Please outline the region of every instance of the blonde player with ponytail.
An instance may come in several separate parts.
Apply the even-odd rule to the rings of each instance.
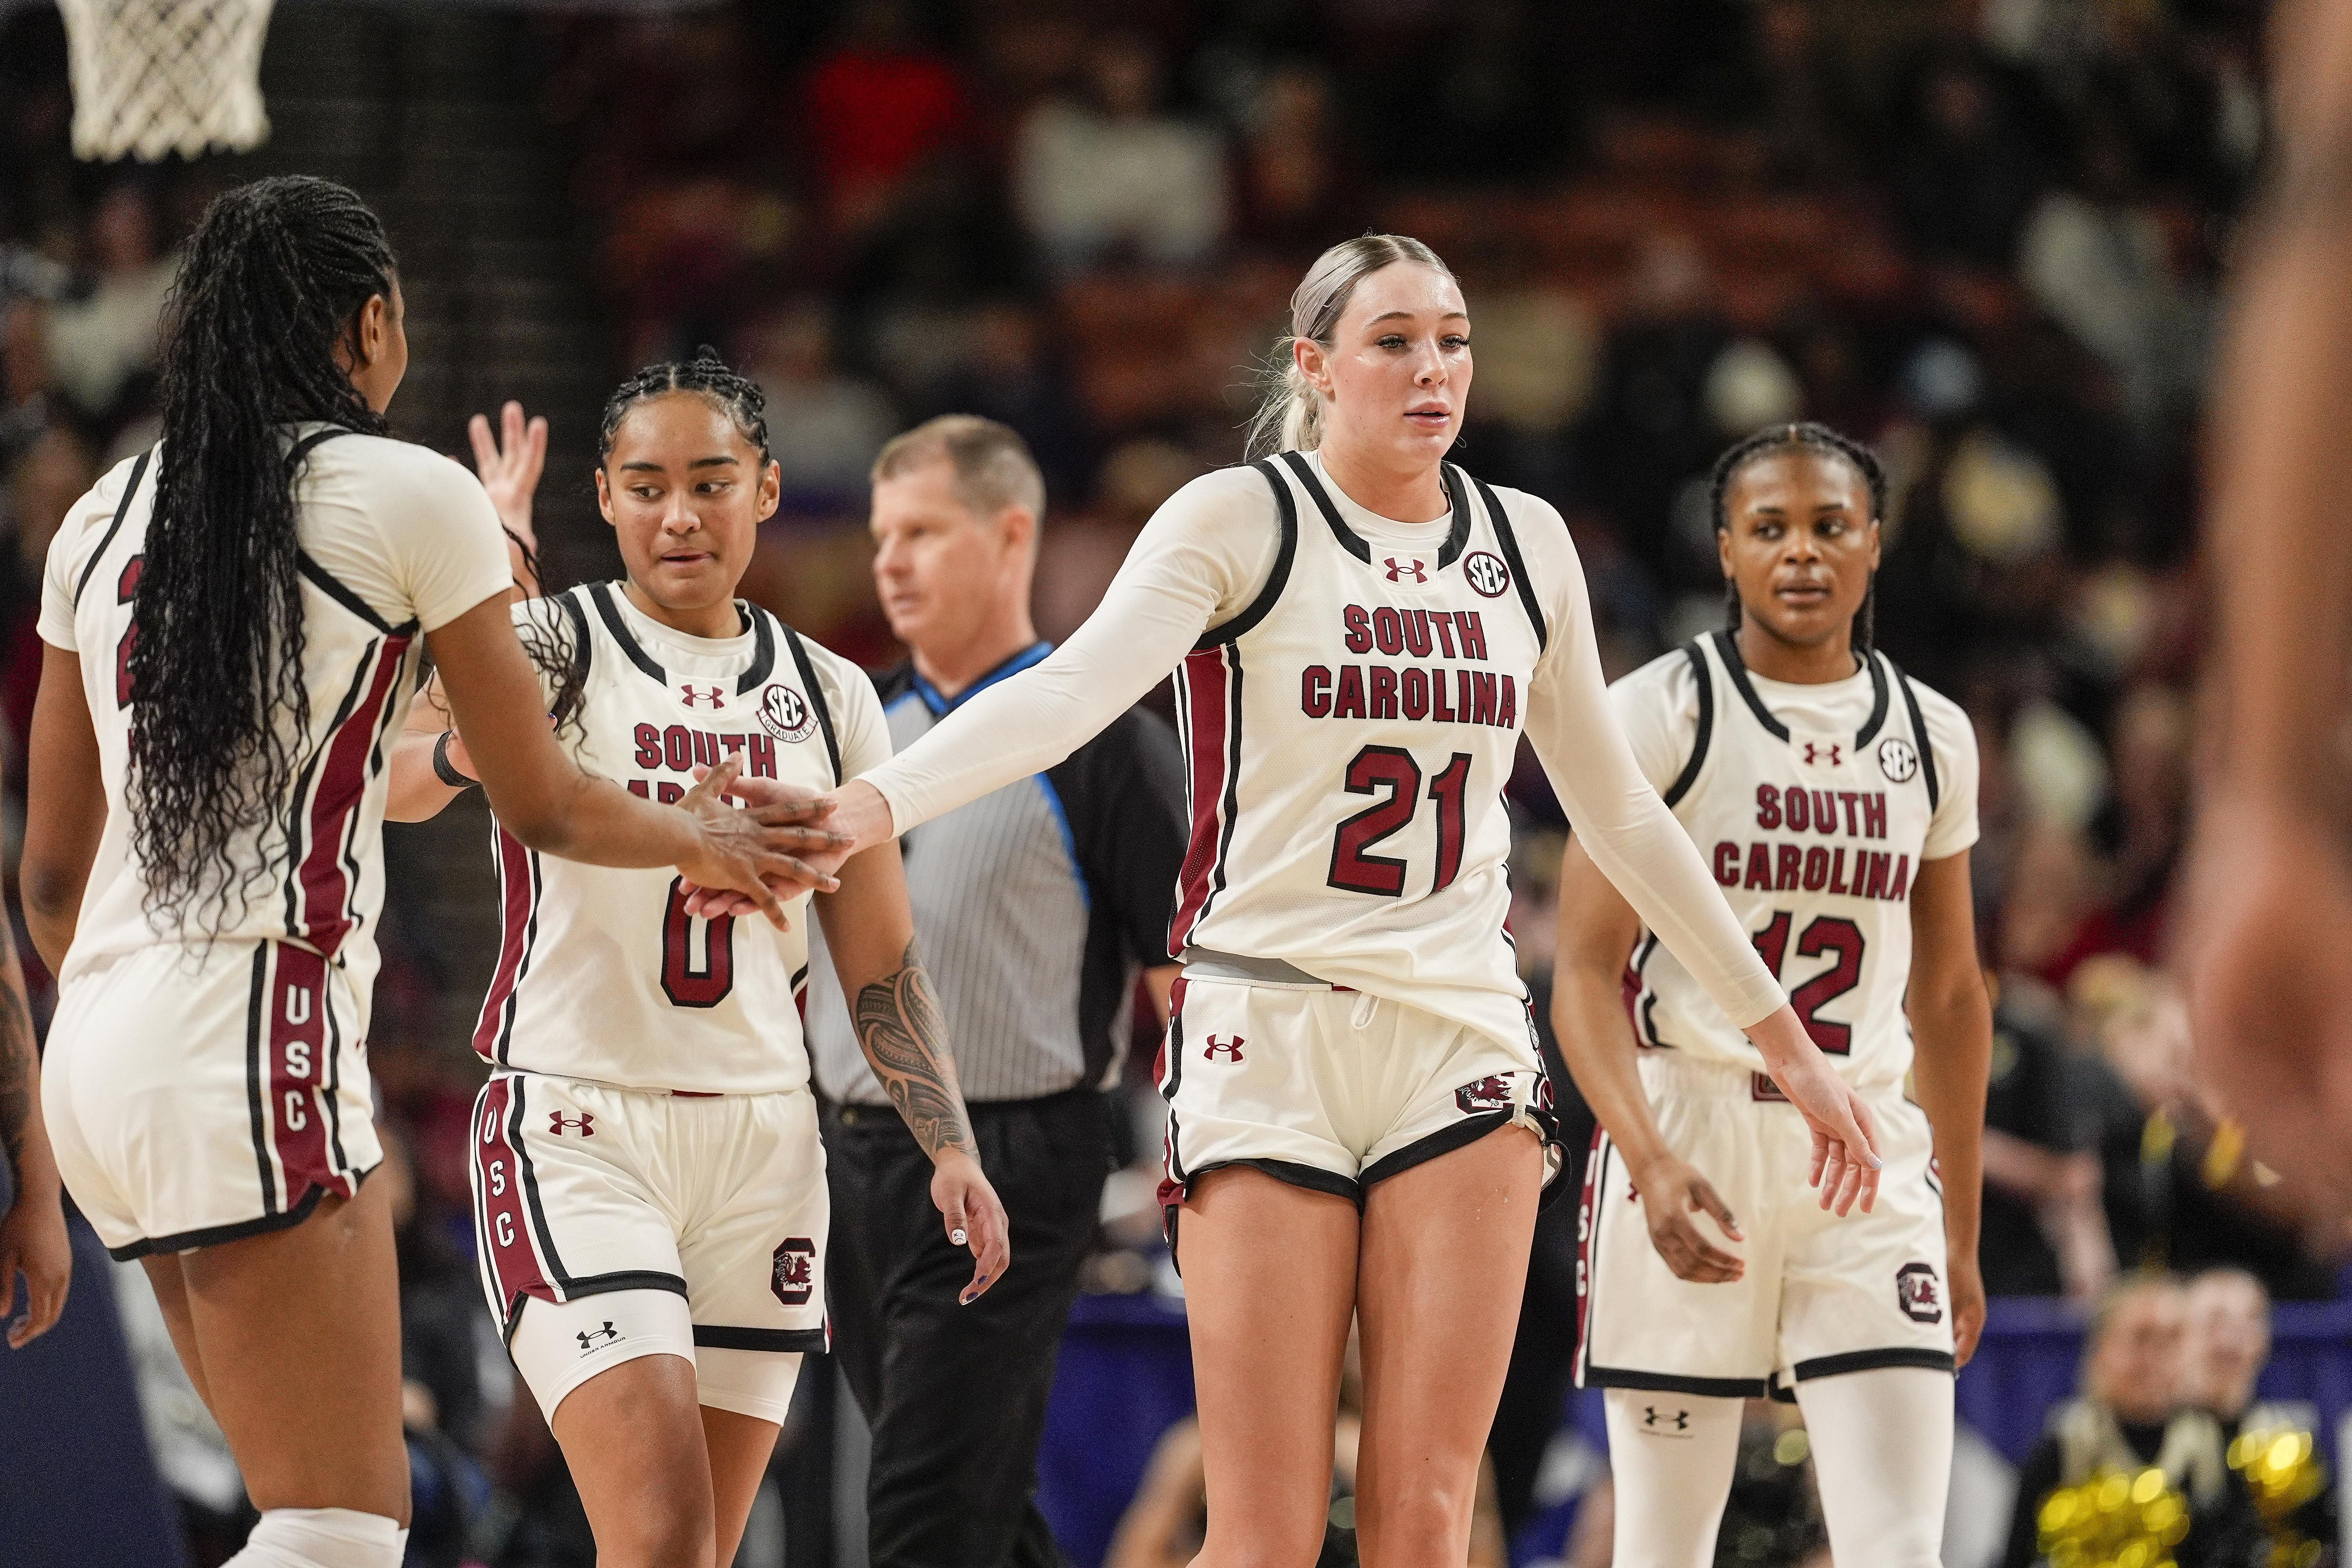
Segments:
[[[1510,827],[1499,796],[1524,730],[1601,865],[1751,1037],[1815,1129],[1815,1176],[1828,1203],[1870,1203],[1875,1177],[1867,1113],[1822,1062],[1620,734],[1606,700],[1582,574],[1561,519],[1536,497],[1493,489],[1447,464],[1472,380],[1469,316],[1454,278],[1423,244],[1370,235],[1325,252],[1296,293],[1281,384],[1257,425],[1259,460],[1202,477],[1170,500],[1146,528],[1096,615],[1051,658],[974,697],[900,756],[843,786],[832,827],[875,844],[1059,760],[1174,669],[1194,823],[1170,947],[1183,962],[1158,1075],[1169,1109],[1163,1203],[1187,1288],[1209,1505],[1202,1565],[1313,1563],[1324,1534],[1338,1380],[1351,1319],[1361,1325],[1366,1410],[1357,1490],[1359,1544],[1370,1565],[1465,1561],[1478,1466],[1507,1363],[1537,1206],[1549,1170],[1549,1100],[1504,925]]]

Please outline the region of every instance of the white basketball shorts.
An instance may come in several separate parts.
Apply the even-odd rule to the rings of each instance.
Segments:
[[[1549,1085],[1532,1038],[1508,1045],[1479,1031],[1391,1000],[1319,984],[1268,984],[1200,977],[1190,969],[1175,984],[1157,1077],[1169,1108],[1160,1201],[1170,1219],[1199,1176],[1227,1165],[1247,1165],[1295,1184],[1349,1198],[1360,1205],[1370,1185],[1515,1122],[1546,1140],[1549,1181],[1554,1131]]]
[[[1811,1378],[1894,1365],[1954,1370],[1953,1339],[1947,1298],[1943,1203],[1927,1116],[1895,1086],[1868,1096],[1885,1165],[1874,1209],[1840,1216],[1821,1208],[1809,1181],[1811,1140],[1802,1115],[1760,1076],[1740,1068],[1645,1050],[1641,1072],[1666,1143],[1716,1185],[1747,1239],[1727,1242],[1706,1215],[1694,1216],[1706,1237],[1746,1261],[1738,1282],[1702,1284],[1679,1279],[1654,1249],[1627,1166],[1606,1132],[1598,1134],[1587,1171],[1580,1224],[1580,1384],[1728,1397],[1760,1397]]]
[[[226,1242],[300,1223],[327,1194],[348,1199],[380,1159],[363,1042],[366,1010],[343,968],[306,949],[274,942],[222,942],[209,947],[158,946],[126,954],[80,976],[63,993],[49,1032],[43,1066],[43,1112],[65,1184],[113,1257],[121,1260]]]
[[[471,1178],[483,1288],[509,1342],[534,1303],[568,1303],[605,1293],[659,1290],[686,1300],[701,1404],[781,1422],[803,1352],[827,1349],[823,1269],[830,1213],[814,1100],[806,1089],[754,1095],[695,1095],[627,1089],[541,1074],[500,1072],[487,1082],[476,1103]],[[549,1412],[567,1390],[533,1387]]]

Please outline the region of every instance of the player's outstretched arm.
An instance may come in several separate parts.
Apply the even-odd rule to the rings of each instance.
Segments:
[[[751,809],[737,809],[725,799],[740,768],[740,756],[730,759],[674,806],[642,800],[612,782],[587,774],[559,744],[546,722],[542,689],[513,628],[507,598],[500,594],[427,635],[442,686],[501,826],[531,848],[587,863],[620,867],[675,866],[696,884],[746,893],[779,927],[786,923],[782,900],[834,883],[797,857],[838,847],[836,835],[817,825],[830,810],[830,797],[767,792]]]
[[[1009,1224],[1001,1203],[982,1169],[950,1054],[944,1018],[919,956],[899,853],[895,844],[886,843],[843,864],[837,889],[816,900],[817,912],[862,1050],[886,1092],[936,1168],[930,1194],[953,1244],[969,1247],[975,1258],[975,1275],[959,1299],[965,1305],[981,1296],[1010,1264]]]
[[[1551,1016],[1563,1056],[1578,1088],[1617,1147],[1637,1190],[1644,1194],[1643,1214],[1654,1247],[1678,1278],[1699,1283],[1729,1282],[1744,1276],[1744,1261],[1711,1240],[1693,1216],[1706,1213],[1731,1242],[1745,1241],[1735,1216],[1705,1176],[1669,1148],[1656,1123],[1636,1067],[1638,1047],[1622,1002],[1622,973],[1641,929],[1636,913],[1571,836],[1560,872],[1559,932]]]
[[[61,1184],[39,1110],[39,1063],[23,975],[12,935],[0,921],[0,1145],[14,1178],[14,1204],[0,1219],[0,1311],[14,1300],[16,1277],[22,1271],[28,1289],[28,1310],[7,1324],[7,1344],[17,1350],[51,1328],[61,1315],[70,1280],[72,1258],[62,1209]]]
[[[1914,1074],[1917,1100],[1929,1120],[1941,1175],[1956,1354],[1960,1365],[1971,1357],[1984,1322],[1985,1299],[1978,1258],[1984,1116],[1991,1049],[1991,1010],[1976,945],[1968,851],[1921,863],[1910,894],[1914,947],[1906,1005],[1916,1042]]]

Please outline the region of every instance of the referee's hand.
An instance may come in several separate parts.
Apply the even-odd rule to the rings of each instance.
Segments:
[[[1001,1202],[975,1157],[960,1148],[945,1148],[937,1155],[930,1194],[952,1244],[968,1247],[976,1259],[974,1278],[959,1297],[959,1305],[970,1305],[1003,1276],[1010,1262],[1009,1224]]]

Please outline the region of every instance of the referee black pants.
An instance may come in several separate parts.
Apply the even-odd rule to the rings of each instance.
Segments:
[[[824,1118],[833,1215],[826,1270],[833,1352],[873,1433],[867,1498],[869,1553],[872,1568],[1059,1568],[1065,1562],[1035,1502],[1036,1460],[1060,1337],[1097,1226],[1100,1194],[1111,1161],[1109,1114],[1101,1094],[1080,1089],[1040,1100],[971,1106],[979,1156],[1011,1219],[1012,1267],[970,1307],[956,1304],[974,1268],[971,1252],[950,1245],[929,1194],[933,1167],[892,1108],[828,1107]]]

